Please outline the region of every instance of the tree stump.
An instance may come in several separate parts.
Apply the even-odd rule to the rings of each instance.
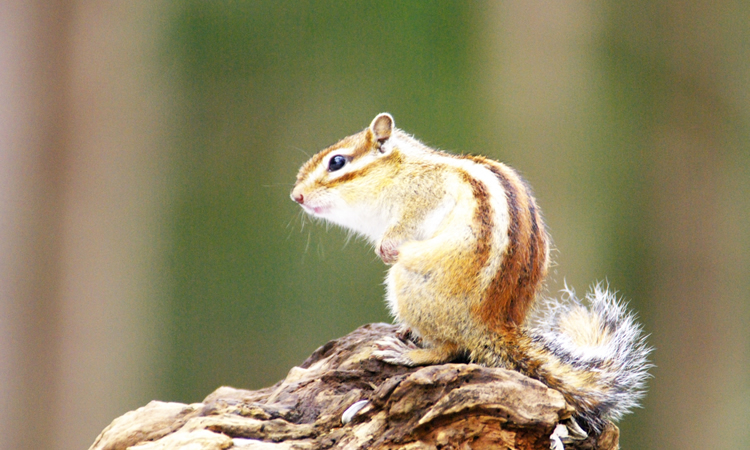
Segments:
[[[573,411],[560,393],[516,372],[470,364],[447,364],[412,368],[387,364],[372,358],[373,343],[387,336],[398,336],[398,326],[372,323],[319,347],[301,366],[292,368],[285,380],[255,392],[222,386],[200,403],[190,405],[155,401],[115,419],[97,438],[90,449],[111,450],[134,447],[138,450],[182,448],[201,449],[256,449],[260,450],[315,449],[550,449],[550,437],[560,423],[570,418]],[[619,431],[613,423],[600,435],[564,445],[566,449],[618,449]]]

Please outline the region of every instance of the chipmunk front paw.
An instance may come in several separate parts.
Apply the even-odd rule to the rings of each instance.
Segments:
[[[376,251],[377,255],[381,258],[384,263],[390,265],[396,263],[399,255],[398,245],[395,241],[391,240],[383,240],[377,247]]]

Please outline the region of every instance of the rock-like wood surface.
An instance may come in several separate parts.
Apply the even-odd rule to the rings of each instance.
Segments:
[[[255,392],[222,386],[200,403],[189,405],[154,401],[113,421],[98,437],[90,449],[97,450],[134,449],[143,450],[187,448],[196,449],[256,449],[260,450],[309,449],[550,449],[550,436],[559,423],[569,418],[572,412],[560,393],[514,371],[482,367],[474,364],[449,364],[411,368],[386,364],[371,357],[374,342],[386,336],[398,336],[398,327],[386,324],[370,324],[319,348],[301,366],[292,368],[286,378],[273,386]],[[594,449],[616,449],[620,432],[612,425],[599,436],[569,444],[565,448]]]

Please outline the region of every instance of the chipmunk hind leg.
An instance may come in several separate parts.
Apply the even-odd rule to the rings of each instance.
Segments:
[[[421,348],[409,340],[403,340],[393,336],[389,336],[374,343],[375,349],[372,354],[377,358],[389,364],[409,366],[409,367],[445,363],[453,360],[460,355],[459,348],[455,344],[449,343],[442,343]]]

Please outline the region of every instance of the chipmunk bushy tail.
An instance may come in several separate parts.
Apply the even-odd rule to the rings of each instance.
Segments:
[[[530,360],[538,362],[526,367],[528,375],[539,379],[563,394],[589,429],[600,431],[607,419],[616,421],[638,405],[645,392],[645,382],[650,376],[647,371],[652,366],[647,359],[652,350],[645,342],[645,336],[634,315],[626,310],[626,305],[603,285],[598,283],[585,297],[583,301],[578,298],[573,290],[566,288],[562,299],[549,299],[541,302],[530,322],[528,332],[533,350]]]

